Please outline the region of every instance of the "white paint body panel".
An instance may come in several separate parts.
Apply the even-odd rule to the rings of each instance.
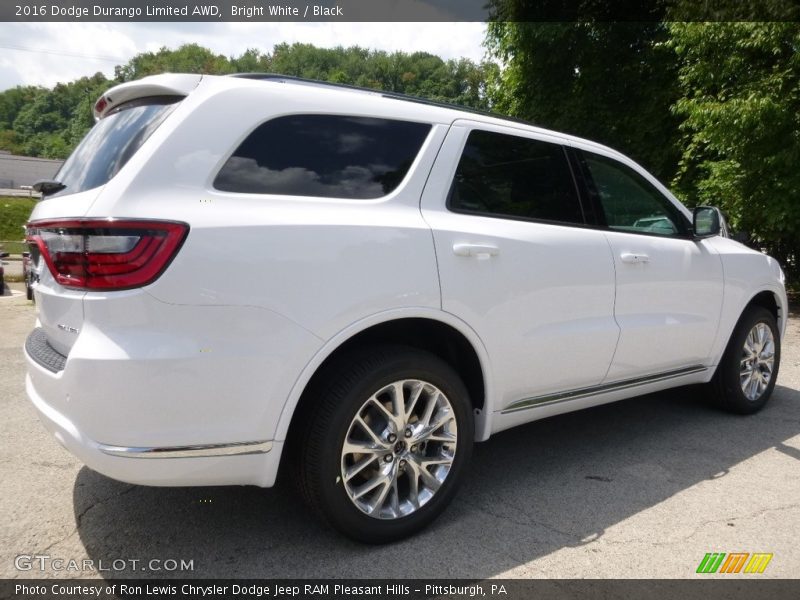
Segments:
[[[612,250],[616,271],[616,292],[615,315],[621,333],[607,381],[613,381],[665,371],[687,365],[708,364],[719,321],[723,295],[722,261],[708,242],[613,232],[607,232],[607,237]],[[648,262],[626,263],[621,258],[625,253],[643,254],[648,257]]]
[[[473,127],[515,135],[525,134],[517,129],[459,121],[451,129],[425,191],[422,203],[423,215],[433,231],[437,252],[442,291],[442,309],[473,325],[486,346],[492,360],[497,388],[493,391],[494,405],[499,408],[526,396],[601,383],[607,373],[620,333],[614,318],[614,264],[604,233],[599,230],[453,213],[444,204],[466,137]],[[496,256],[459,256],[453,248],[460,244],[482,245],[498,249]],[[531,137],[548,141],[560,141],[552,136],[527,133]],[[570,364],[570,369],[554,369],[553,364]]]
[[[602,152],[642,171],[621,155],[585,140],[450,109],[384,98],[378,94],[230,78],[158,77],[126,84],[122,92],[131,98],[166,89],[188,94],[117,175],[101,188],[39,202],[31,219],[106,217],[178,220],[191,225],[187,240],[162,276],[146,288],[117,292],[74,292],[59,286],[45,268],[36,290],[40,322],[52,346],[67,357],[64,369],[55,375],[29,359],[27,391],[45,424],[66,447],[96,470],[121,480],[154,485],[273,484],[296,404],[319,365],[349,339],[372,326],[403,318],[432,319],[461,332],[477,354],[485,387],[484,407],[476,416],[476,439],[534,419],[710,378],[740,313],[756,292],[774,293],[785,329],[786,301],[779,267],[773,260],[722,237],[699,242],[615,233],[607,230],[454,214],[444,204],[467,132],[474,126]],[[431,124],[431,132],[404,181],[390,195],[375,201],[228,193],[213,189],[211,182],[225,159],[255,126],[271,118],[292,113],[345,114],[409,120]],[[639,387],[511,413],[502,410],[520,400],[700,363],[705,371]],[[241,456],[143,460],[105,455],[100,446],[158,447],[262,441],[273,441],[270,453]],[[620,264],[624,252],[647,252],[648,264]]]

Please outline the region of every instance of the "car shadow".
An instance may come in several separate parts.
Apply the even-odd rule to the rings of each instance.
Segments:
[[[602,537],[608,528],[701,482],[726,476],[732,467],[771,447],[800,460],[800,454],[783,442],[800,433],[800,391],[778,386],[768,406],[756,416],[742,417],[720,412],[703,403],[697,388],[682,388],[543,420],[507,431],[476,447],[470,471],[454,502],[430,528],[407,540],[378,548],[347,540],[311,516],[286,481],[268,491],[252,487],[160,488],[133,486],[112,480],[83,467],[75,480],[73,500],[76,526],[89,557],[107,564],[116,559],[156,560],[193,560],[193,570],[180,572],[150,571],[101,573],[104,577],[135,576],[149,577],[260,578],[316,578],[353,576],[361,578],[432,577],[484,578],[499,574],[564,547],[584,545]]]

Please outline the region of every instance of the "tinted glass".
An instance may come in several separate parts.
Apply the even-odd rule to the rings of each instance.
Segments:
[[[475,130],[470,133],[455,175],[449,205],[452,210],[474,213],[572,223],[584,223],[583,215],[564,150],[558,145],[531,139],[485,131]]]
[[[96,123],[62,166],[55,179],[66,186],[63,190],[48,197],[71,194],[91,189],[105,184],[124,166],[173,109],[180,98],[176,97],[167,98],[148,98],[123,105]]]
[[[378,198],[392,192],[404,178],[430,130],[430,125],[383,119],[324,115],[295,115],[273,119],[261,125],[250,134],[221,169],[213,185],[218,189],[233,192],[362,199]]]
[[[686,233],[685,221],[676,207],[656,188],[637,172],[627,166],[607,157],[584,152],[584,162],[590,174],[603,209],[607,225],[612,229],[668,236],[682,235]]]

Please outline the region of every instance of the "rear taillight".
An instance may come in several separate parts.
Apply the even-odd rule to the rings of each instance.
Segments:
[[[30,222],[27,227],[27,241],[38,248],[55,280],[62,286],[79,289],[100,290],[120,290],[144,286],[158,278],[177,253],[190,228],[185,223],[143,220],[90,219],[70,220],[51,220]]]

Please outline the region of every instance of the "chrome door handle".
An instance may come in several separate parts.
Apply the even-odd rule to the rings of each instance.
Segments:
[[[627,263],[645,263],[649,262],[650,258],[647,254],[637,253],[622,253],[620,256],[622,262]]]
[[[491,245],[469,244],[453,244],[453,251],[457,256],[470,257],[474,257],[483,260],[487,259],[498,254],[500,250],[495,246]]]

